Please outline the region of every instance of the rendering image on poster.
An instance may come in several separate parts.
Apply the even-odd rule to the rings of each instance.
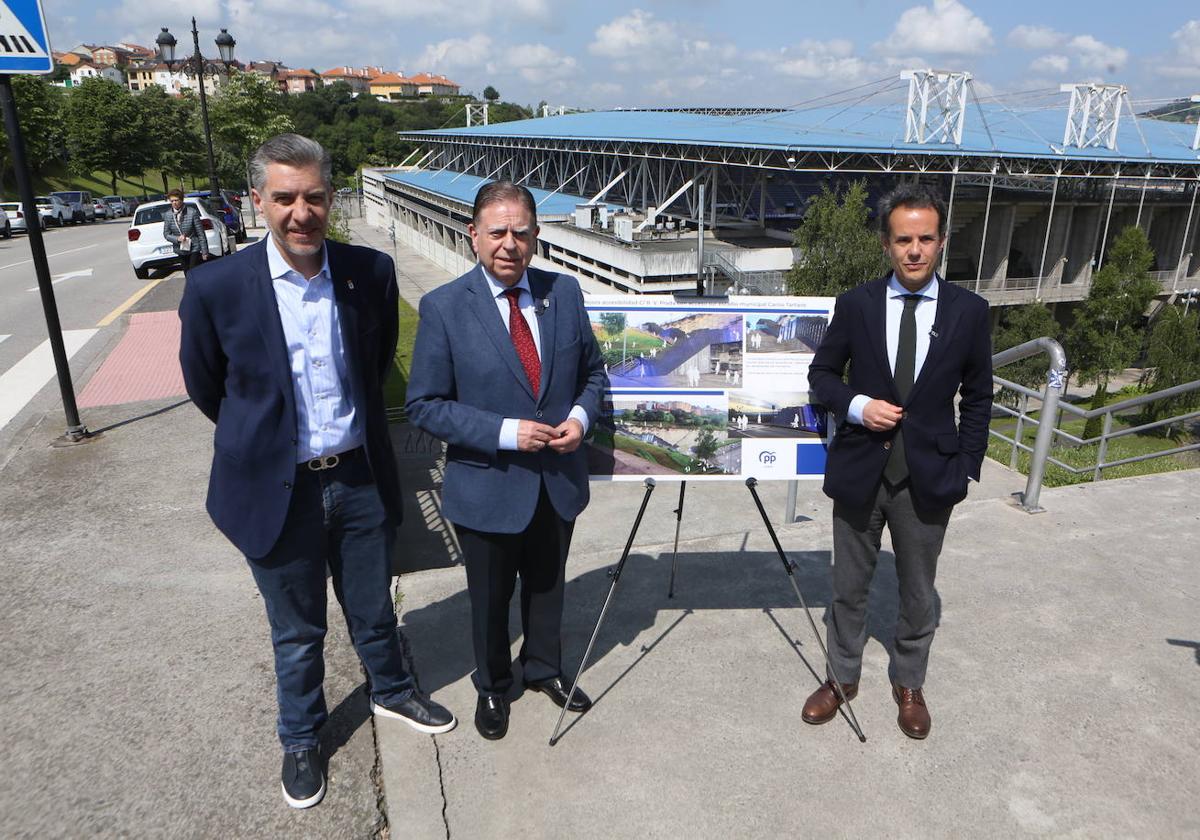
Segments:
[[[661,312],[640,313],[635,310],[628,312],[591,312],[592,329],[600,345],[612,387],[712,388],[738,384],[742,381],[743,321],[739,312],[690,312],[663,317]]]
[[[673,391],[655,390],[613,392],[589,445],[596,452],[588,453],[591,464],[611,462],[614,475],[641,476],[675,473],[681,476],[737,475],[736,451],[731,457],[730,450],[740,451],[740,447],[730,441],[727,428],[727,401],[722,391]]]
[[[745,332],[747,337],[746,348],[747,353],[797,353],[814,354],[824,335],[829,320],[823,316],[771,313],[746,315]]]
[[[798,392],[758,392],[737,391],[728,393],[729,421],[729,437],[736,438],[824,438],[826,431],[826,412],[822,407],[809,405],[807,394]]]
[[[603,413],[587,440],[589,467],[593,479],[636,480],[646,477],[709,480],[755,477],[761,479],[822,478],[827,430],[824,409],[809,402],[807,370],[832,315],[833,298],[739,297],[717,300],[656,296],[588,297],[584,303],[611,382]]]

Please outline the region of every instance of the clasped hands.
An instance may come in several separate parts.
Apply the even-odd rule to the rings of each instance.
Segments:
[[[538,452],[547,447],[560,454],[567,454],[578,448],[583,438],[583,428],[581,423],[573,418],[569,418],[556,427],[530,420],[520,420],[518,425],[517,442],[519,451],[528,452]]]

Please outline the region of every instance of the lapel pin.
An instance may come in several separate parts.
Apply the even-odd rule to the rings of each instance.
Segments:
[[[929,332],[929,336],[931,339],[935,339],[938,337],[938,333],[935,329],[931,329]]]

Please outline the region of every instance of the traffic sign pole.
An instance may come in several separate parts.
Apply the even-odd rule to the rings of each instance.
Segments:
[[[0,72],[0,104],[7,133],[19,197],[24,211],[27,234],[41,298],[67,422],[66,439],[78,442],[90,435],[80,420],[47,258],[42,236],[40,215],[36,205],[15,103],[10,76]]]

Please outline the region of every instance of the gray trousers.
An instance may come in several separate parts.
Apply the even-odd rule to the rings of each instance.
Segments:
[[[881,481],[874,502],[859,508],[835,501],[833,516],[834,562],[832,572],[833,599],[826,618],[828,651],[833,672],[829,677],[848,684],[860,680],[862,654],[867,637],[866,615],[869,587],[876,568],[883,526],[887,524],[893,545],[899,589],[899,605],[893,660],[896,681],[906,688],[923,688],[931,645],[938,620],[934,585],[937,563],[952,508],[929,510],[915,508],[907,482],[896,489]]]

